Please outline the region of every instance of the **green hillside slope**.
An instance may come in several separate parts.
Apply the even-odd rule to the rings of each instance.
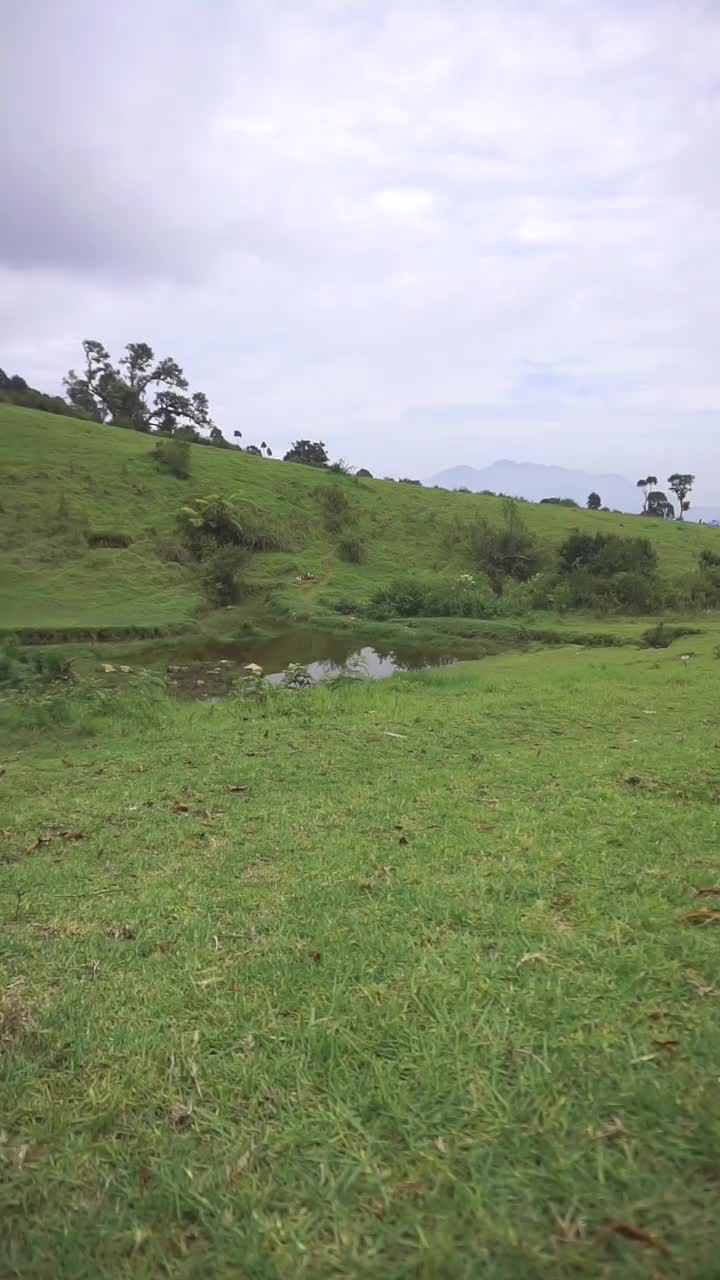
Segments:
[[[355,599],[400,573],[462,571],[471,568],[451,534],[453,524],[478,513],[499,519],[501,500],[371,480],[358,480],[233,452],[192,446],[192,477],[183,481],[159,470],[152,457],[153,440],[135,433],[0,404],[0,628],[168,626],[187,624],[205,608],[196,565],[177,561],[176,514],[190,497],[211,493],[238,494],[252,512],[254,522],[279,532],[281,550],[256,557],[250,572],[255,588],[270,590],[287,609],[300,597],[297,574],[313,573],[325,591]],[[700,549],[720,544],[717,533],[709,529],[524,503],[524,517],[549,551],[576,527],[647,536],[657,548],[663,574],[674,577],[692,569]],[[363,542],[367,557],[361,566],[345,563],[338,554],[339,533],[327,531],[322,498],[330,485],[342,486],[349,504],[348,535]],[[92,534],[125,534],[132,542],[124,548],[90,546]]]

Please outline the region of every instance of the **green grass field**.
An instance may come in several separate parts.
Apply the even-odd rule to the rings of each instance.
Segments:
[[[184,481],[159,471],[151,457],[154,441],[135,433],[0,404],[0,628],[168,627],[191,624],[205,608],[196,567],[174,560],[176,512],[189,497],[211,493],[238,494],[257,523],[280,531],[283,550],[256,557],[250,576],[256,592],[254,611],[270,593],[278,610],[312,612],[322,596],[364,598],[400,573],[460,572],[471,568],[451,536],[452,525],[478,512],[499,520],[501,500],[374,481],[331,476],[316,470],[193,445],[191,479]],[[693,570],[700,549],[719,545],[717,532],[704,528],[523,503],[523,515],[549,552],[574,528],[648,536],[658,549],[661,571],[670,578]],[[368,560],[360,566],[345,563],[338,555],[338,536],[325,531],[320,497],[332,485],[342,485],[350,505],[348,532],[366,546]],[[88,546],[87,533],[127,534],[133,541],[126,549]],[[317,576],[314,586],[302,589],[294,578],[305,571]]]
[[[139,690],[117,700],[72,695],[2,708],[2,937],[0,1275],[91,1280],[107,1277],[389,1278],[527,1280],[569,1277],[713,1280],[717,1275],[720,1019],[717,923],[689,923],[686,914],[719,908],[720,865],[717,820],[720,779],[718,627],[663,650],[565,648],[503,657],[372,685],[280,695],[267,706],[178,704]],[[118,432],[116,447],[141,471],[144,443]],[[248,463],[259,485],[286,471]],[[227,459],[202,452],[202,465],[218,469]]]

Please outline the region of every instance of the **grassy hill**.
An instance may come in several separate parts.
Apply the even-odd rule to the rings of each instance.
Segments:
[[[290,611],[296,604],[305,607],[320,593],[360,599],[401,572],[460,572],[472,568],[452,534],[453,525],[479,513],[499,520],[502,509],[499,499],[340,476],[232,452],[192,446],[192,476],[184,481],[161,471],[152,457],[154,441],[135,433],[0,404],[0,628],[168,627],[185,625],[205,609],[197,567],[177,558],[176,514],[189,498],[210,493],[240,496],[256,525],[276,532],[282,549],[256,557],[250,573],[259,601],[271,593],[276,605]],[[647,536],[657,548],[662,574],[675,577],[693,569],[699,550],[720,545],[717,532],[705,528],[524,503],[524,518],[549,551],[575,528]],[[339,532],[328,531],[323,500],[330,486],[342,486],[349,506],[346,526]],[[344,535],[362,542],[367,556],[362,566],[345,563],[337,550]],[[92,536],[125,534],[131,541],[127,547],[92,546]],[[317,582],[304,589],[295,581],[299,573],[314,573]]]

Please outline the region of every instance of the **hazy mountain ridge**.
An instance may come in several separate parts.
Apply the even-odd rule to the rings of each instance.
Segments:
[[[444,470],[431,477],[426,483],[450,489],[467,488],[476,493],[486,489],[528,499],[535,502],[547,497],[571,498],[584,507],[591,491],[599,492],[603,505],[627,512],[638,512],[642,506],[642,496],[634,482],[615,474],[599,475],[552,465],[499,460],[482,469],[462,465]]]

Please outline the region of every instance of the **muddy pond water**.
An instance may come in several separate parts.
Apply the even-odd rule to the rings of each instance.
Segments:
[[[229,641],[201,639],[170,646],[154,645],[133,654],[132,662],[166,672],[168,684],[181,696],[215,699],[229,693],[234,680],[245,674],[244,669],[249,662],[257,664],[271,683],[280,683],[290,663],[301,663],[315,682],[344,673],[375,679],[387,677],[399,671],[414,671],[450,665],[457,659],[453,656],[412,646],[387,647],[363,644],[356,636],[331,634],[298,629],[273,637],[258,637]]]

